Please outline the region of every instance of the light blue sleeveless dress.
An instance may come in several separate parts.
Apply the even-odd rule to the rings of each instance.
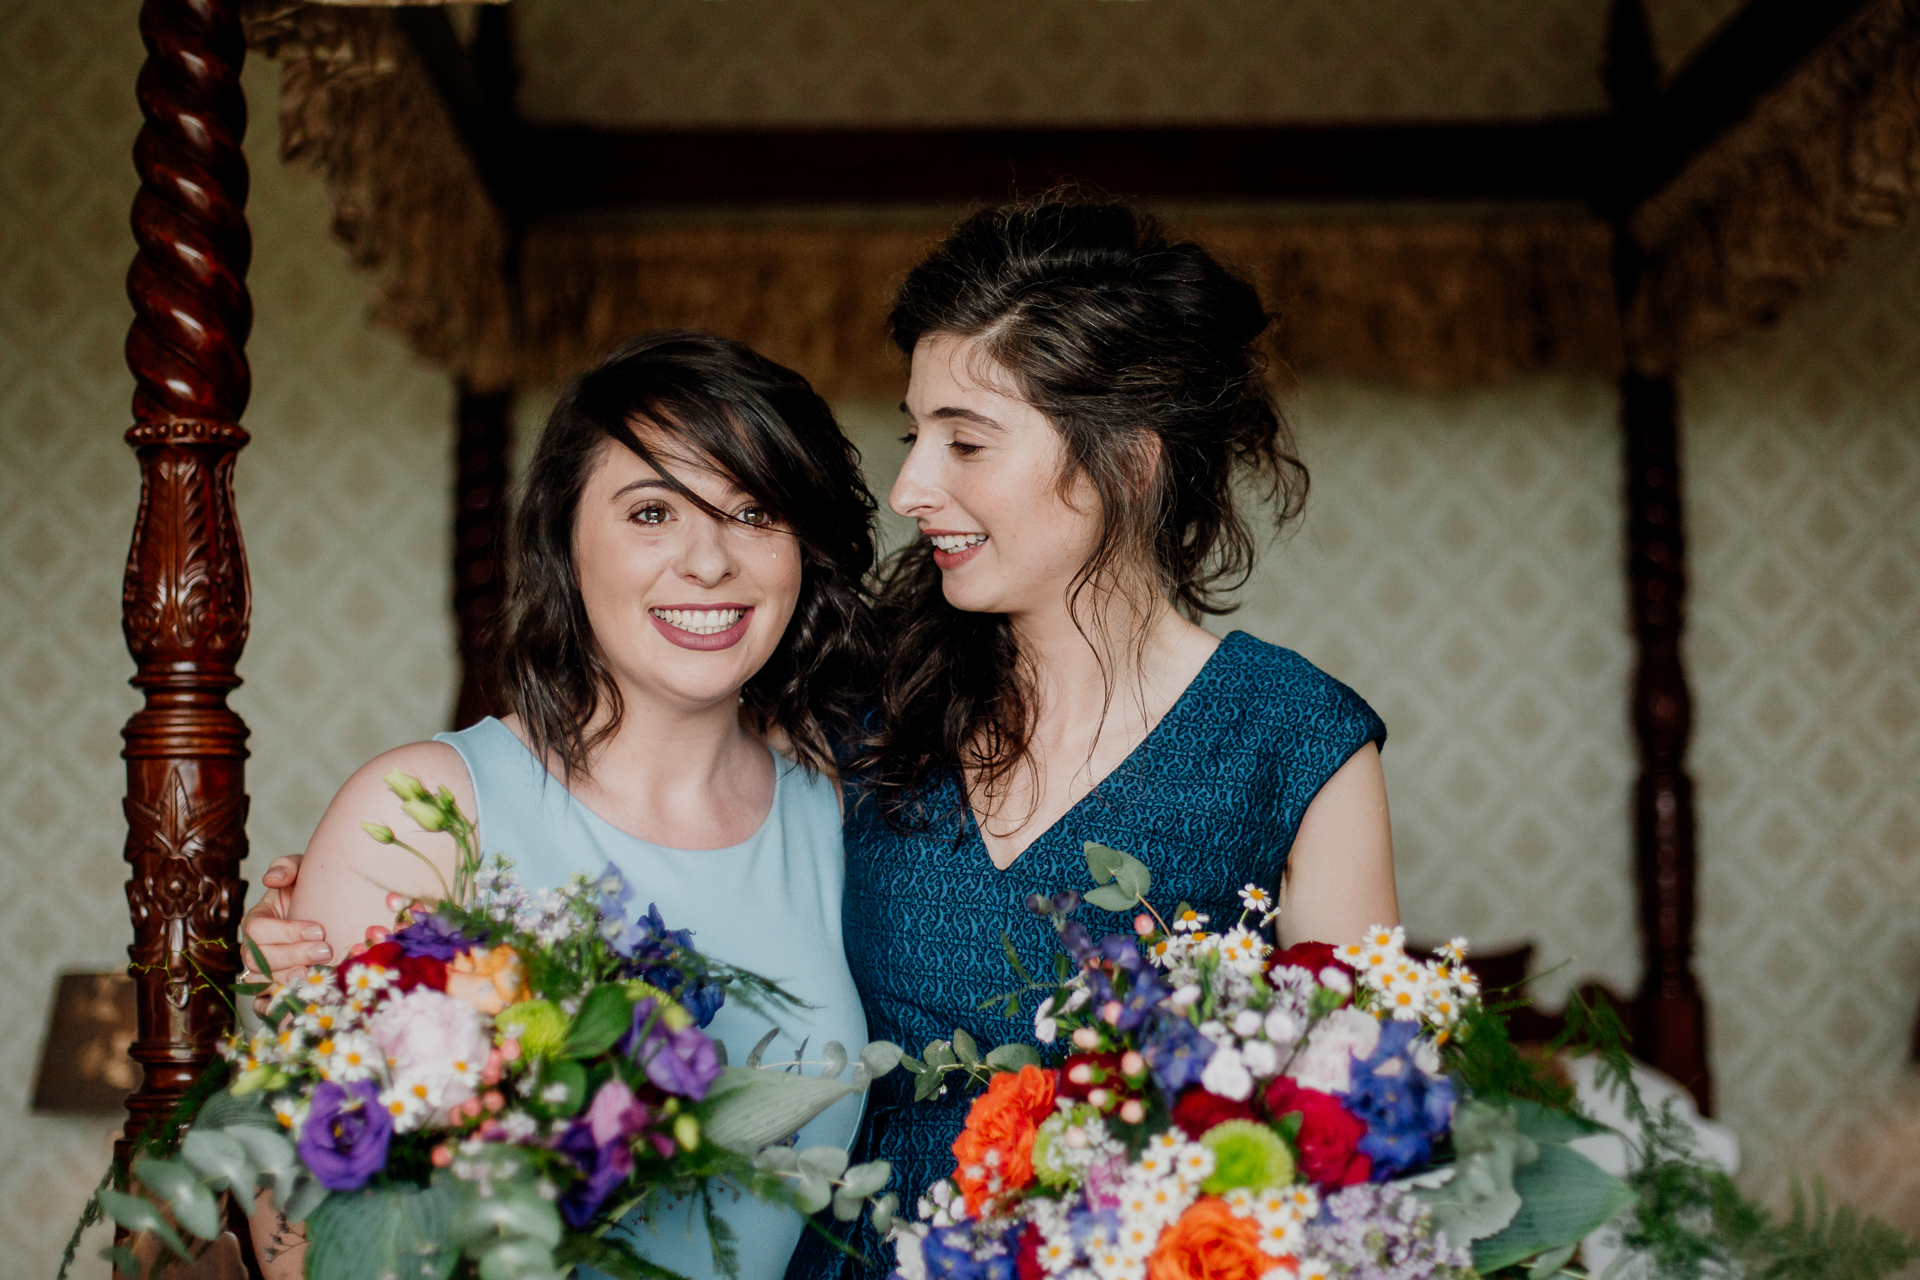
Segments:
[[[779,1035],[763,1054],[764,1063],[803,1056],[817,1064],[823,1044],[836,1040],[854,1055],[867,1041],[865,1017],[846,960],[842,934],[844,858],[839,807],[832,782],[775,754],[776,793],[767,820],[750,839],[731,847],[695,851],[658,846],[623,832],[579,802],[500,720],[489,718],[463,731],[435,735],[459,751],[473,779],[482,850],[507,855],[528,887],[557,887],[578,870],[596,874],[612,863],[634,888],[636,916],[656,903],[669,929],[691,929],[699,951],[774,980],[808,1007],[781,1014]],[[716,1195],[716,1209],[737,1235],[740,1280],[780,1280],[804,1228],[797,1213],[755,1199]],[[648,1259],[692,1280],[717,1276],[698,1204],[683,1202],[658,1210],[629,1234]],[[726,1045],[729,1061],[741,1065],[773,1023],[729,1001],[706,1030]],[[805,1127],[798,1146],[849,1146],[860,1121],[862,1098],[849,1096]]]

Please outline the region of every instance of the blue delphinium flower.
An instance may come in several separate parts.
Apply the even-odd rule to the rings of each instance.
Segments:
[[[1448,1131],[1454,1099],[1453,1086],[1448,1078],[1427,1075],[1415,1061],[1411,1050],[1420,1030],[1416,1023],[1389,1020],[1382,1025],[1378,1043],[1371,1057],[1354,1063],[1346,1104],[1369,1128],[1357,1148],[1372,1159],[1372,1181],[1385,1182],[1430,1159],[1435,1138]]]
[[[1162,1011],[1153,1018],[1151,1027],[1144,1037],[1140,1050],[1165,1098],[1176,1098],[1182,1090],[1198,1083],[1207,1063],[1215,1050],[1215,1045],[1182,1016]]]
[[[1016,1259],[1015,1240],[1024,1223],[1016,1223],[1010,1228],[996,1232],[978,1232],[971,1223],[933,1229],[922,1243],[922,1254],[929,1280],[1016,1280]]]
[[[410,924],[391,933],[391,940],[399,944],[403,955],[431,957],[445,961],[481,943],[484,938],[470,938],[436,914],[416,917]]]

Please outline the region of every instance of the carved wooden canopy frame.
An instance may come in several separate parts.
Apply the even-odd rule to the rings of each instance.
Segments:
[[[141,465],[142,493],[124,585],[124,629],[145,704],[126,726],[129,899],[143,1082],[130,1101],[126,1138],[169,1110],[213,1056],[231,1016],[213,987],[233,979],[246,838],[245,726],[227,704],[249,628],[249,578],[230,485],[249,391],[245,124],[239,72],[249,42],[283,61],[281,151],[318,168],[331,185],[337,234],[380,279],[378,317],[463,381],[460,612],[468,641],[498,587],[490,555],[504,482],[504,391],[565,376],[635,328],[689,321],[725,331],[809,370],[829,394],[898,389],[899,369],[853,338],[938,226],[846,227],[751,218],[703,229],[669,219],[619,229],[555,212],[511,185],[531,153],[614,167],[554,179],[572,204],[622,200],[621,157],[686,154],[685,136],[529,138],[484,90],[501,68],[465,63],[442,13],[234,0],[144,0],[138,169],[128,362],[137,382],[129,440]],[[1267,158],[1265,196],[1463,197],[1461,173],[1493,200],[1582,199],[1585,211],[1426,219],[1185,220],[1291,299],[1283,350],[1295,367],[1446,386],[1554,366],[1621,377],[1630,590],[1638,659],[1630,695],[1641,763],[1634,808],[1646,978],[1633,1004],[1640,1053],[1710,1103],[1705,1010],[1691,967],[1694,867],[1692,788],[1684,767],[1691,711],[1680,651],[1686,581],[1673,368],[1705,342],[1768,318],[1835,260],[1852,230],[1894,221],[1920,181],[1920,0],[1843,4],[1753,0],[1682,76],[1661,87],[1638,5],[1618,4],[1607,65],[1613,118],[1521,127],[1228,131],[1189,138],[933,138],[940,146],[1012,148],[1050,178],[1061,146],[1117,186],[1164,196],[1150,171],[1100,170],[1114,158],[1239,145]],[[1406,182],[1381,188],[1380,169],[1326,167],[1332,154],[1401,159]],[[701,141],[744,157],[806,142],[733,135]],[[1571,141],[1605,180],[1585,191],[1553,157]],[[697,200],[705,190],[697,166],[661,199]],[[1188,194],[1221,195],[1214,169],[1188,173]],[[929,140],[861,141],[876,155]]]

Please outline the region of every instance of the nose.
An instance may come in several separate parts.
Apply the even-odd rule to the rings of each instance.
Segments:
[[[944,501],[944,495],[938,486],[933,453],[922,436],[911,448],[888,494],[888,504],[892,511],[904,517],[918,518],[933,513]]]
[[[725,522],[719,519],[695,517],[686,521],[674,568],[676,573],[690,584],[705,587],[715,587],[735,576],[738,566]]]

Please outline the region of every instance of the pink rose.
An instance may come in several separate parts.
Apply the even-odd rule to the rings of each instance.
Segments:
[[[384,1002],[368,1023],[368,1033],[387,1058],[395,1084],[423,1085],[427,1103],[438,1113],[474,1097],[492,1045],[477,1010],[471,1004],[423,986]]]

